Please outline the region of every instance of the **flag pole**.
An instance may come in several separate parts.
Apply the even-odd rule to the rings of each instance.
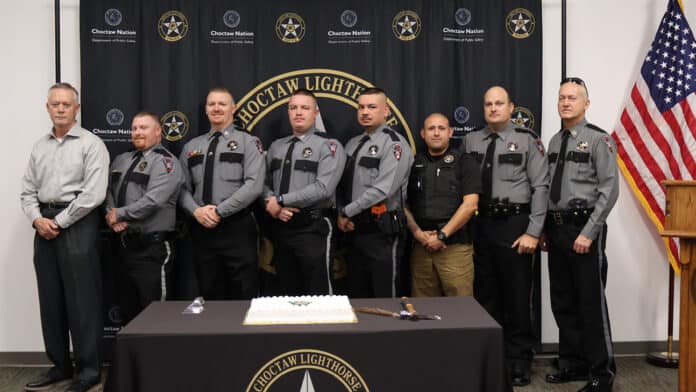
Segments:
[[[54,34],[55,50],[55,82],[60,84],[61,80],[61,36],[60,13],[60,0],[54,0],[54,22],[55,30]]]
[[[669,282],[668,305],[668,329],[667,352],[651,352],[646,355],[646,361],[655,366],[666,368],[679,368],[679,353],[673,352],[673,325],[674,313],[673,309],[674,305],[674,279],[675,275],[674,270],[671,265],[668,266],[669,272]]]

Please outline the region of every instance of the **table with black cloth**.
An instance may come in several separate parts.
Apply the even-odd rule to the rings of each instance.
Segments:
[[[157,302],[150,305],[117,335],[115,352],[106,387],[107,391],[137,392],[142,391],[235,391],[287,391],[291,392],[304,391],[482,391],[491,392],[508,390],[504,375],[503,337],[501,327],[471,297],[445,297],[441,298],[413,298],[412,302],[419,313],[441,315],[442,321],[410,321],[369,314],[357,313],[358,323],[348,324],[281,325],[248,326],[242,324],[250,301],[220,301],[205,303],[205,312],[195,315],[181,313],[187,302]],[[377,307],[394,311],[400,310],[399,299],[351,299],[352,306]]]

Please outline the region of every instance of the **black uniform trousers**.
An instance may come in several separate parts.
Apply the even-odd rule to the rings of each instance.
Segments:
[[[404,253],[405,243],[404,235],[398,234],[386,234],[377,230],[361,230],[357,228],[347,236],[347,275],[346,279],[349,296],[353,298],[366,298],[395,297],[399,295],[401,291],[400,263]]]
[[[331,218],[324,217],[315,220],[304,226],[298,227],[290,223],[274,220],[272,228],[274,256],[273,261],[282,295],[324,295],[333,294],[331,278],[333,263],[333,245],[335,228]]]
[[[69,377],[74,374],[76,379],[91,382],[100,378],[100,359],[99,346],[103,332],[102,315],[102,280],[99,253],[99,232],[100,214],[94,210],[86,216],[60,232],[59,236],[51,240],[46,240],[37,233],[34,240],[34,262],[37,279],[42,327],[47,356],[55,367],[49,371],[53,377]],[[54,218],[62,210],[46,208],[40,211],[45,218]],[[68,346],[72,337],[75,365],[74,370]]]
[[[212,229],[205,228],[196,222],[192,222],[191,231],[194,248],[194,258],[200,293],[206,300],[220,300],[251,299],[258,295],[258,228],[253,214],[247,211],[243,211],[222,219],[218,226]]]
[[[536,340],[531,318],[532,275],[534,258],[532,254],[518,254],[516,248],[511,248],[512,243],[526,231],[529,222],[528,215],[524,214],[500,218],[477,217],[475,221],[476,232],[474,244],[474,297],[503,328],[505,341],[505,352],[509,367],[523,371],[529,370],[533,356],[533,350]]]
[[[166,299],[171,288],[172,262],[174,255],[174,249],[172,241],[158,241],[139,247],[128,246],[128,244],[121,243],[120,250],[121,261],[127,278],[126,287],[120,290],[120,303],[124,326],[153,301],[162,301]]]
[[[605,225],[597,238],[593,241],[588,254],[578,254],[573,251],[573,245],[583,226],[569,223],[559,225],[548,219],[546,225],[546,233],[549,246],[549,271],[551,304],[553,313],[559,329],[559,367],[584,372],[589,371],[591,377],[611,381],[616,371],[612,346],[611,331],[605,294],[607,263],[605,251],[607,227]]]

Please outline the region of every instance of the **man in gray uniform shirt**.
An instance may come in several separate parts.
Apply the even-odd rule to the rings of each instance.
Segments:
[[[36,272],[43,334],[47,355],[53,366],[42,378],[26,385],[25,390],[42,390],[57,382],[74,377],[68,391],[86,391],[100,381],[100,362],[99,347],[102,334],[101,300],[102,296],[100,259],[98,250],[100,216],[97,208],[103,201],[107,191],[109,154],[102,140],[76,123],[76,116],[80,108],[77,89],[66,83],[58,83],[49,89],[46,107],[54,128],[34,144],[26,171],[22,180],[21,202],[23,210],[36,230],[34,245],[34,263]],[[75,366],[70,359],[70,336],[73,343]]]
[[[249,206],[262,194],[265,175],[265,164],[262,145],[259,139],[246,132],[235,129],[233,125],[233,117],[236,107],[231,93],[225,88],[218,87],[210,90],[206,100],[206,113],[211,125],[210,131],[191,140],[185,145],[180,156],[180,161],[184,169],[186,185],[181,193],[179,203],[195,220],[191,226],[191,234],[194,242],[195,260],[200,293],[207,299],[249,299],[255,296],[258,290],[257,249],[257,224]]]
[[[548,383],[560,383],[579,380],[589,380],[580,391],[611,391],[616,369],[613,356],[611,331],[604,289],[606,284],[607,264],[605,251],[607,230],[606,219],[618,198],[618,175],[615,144],[611,137],[600,128],[587,122],[585,115],[589,102],[586,85],[581,79],[572,77],[562,80],[558,100],[558,109],[564,128],[553,136],[548,147],[551,177],[549,208],[545,231],[546,244],[542,243],[542,248],[548,250],[551,305],[559,330],[559,372],[545,376]]]
[[[124,322],[128,322],[151,302],[167,299],[167,288],[172,269],[170,262],[173,256],[173,241],[176,217],[176,208],[179,192],[184,182],[183,172],[177,159],[161,145],[162,132],[158,116],[148,112],[140,112],[134,116],[131,129],[131,138],[136,150],[124,153],[116,157],[111,167],[111,176],[106,206],[106,221],[110,228],[120,236],[119,247],[120,256],[131,286],[125,292],[134,294],[136,305],[129,301],[121,301]]]
[[[348,290],[351,297],[395,297],[400,286],[399,264],[404,248],[403,243],[406,227],[404,208],[409,174],[414,158],[407,139],[385,125],[390,112],[386,94],[379,88],[368,88],[362,92],[358,98],[357,118],[364,132],[352,138],[346,145],[347,160],[341,184],[338,226],[341,231],[348,233],[347,280]]]
[[[481,130],[467,134],[463,141],[463,148],[481,163],[482,191],[478,207],[479,214],[476,220],[474,268],[474,293],[476,298],[504,329],[506,357],[513,386],[523,386],[530,383],[529,373],[533,354],[533,347],[536,341],[530,315],[530,300],[534,255],[542,230],[547,208],[548,178],[548,166],[541,141],[532,130],[512,126],[511,117],[514,106],[507,91],[503,87],[495,86],[487,90],[484,96],[484,117],[488,125]]]
[[[319,111],[314,93],[300,88],[291,95],[288,106],[288,115],[293,134],[274,141],[266,154],[268,170],[264,195],[268,214],[274,218],[271,228],[274,248],[274,265],[284,295],[320,295],[333,294],[331,279],[334,235],[333,209],[335,202],[335,190],[342,173],[345,162],[345,154],[340,143],[333,139],[328,139],[325,133],[316,130],[315,123]]]

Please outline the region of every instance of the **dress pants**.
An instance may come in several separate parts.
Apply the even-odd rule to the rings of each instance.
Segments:
[[[90,382],[100,378],[100,359],[99,346],[103,334],[102,313],[102,280],[99,253],[99,225],[101,216],[95,209],[86,216],[60,232],[59,236],[51,240],[46,240],[36,233],[34,241],[34,262],[37,279],[42,329],[47,355],[55,367],[50,371],[56,376],[69,377],[74,374],[76,379]],[[46,208],[40,211],[45,218],[54,218],[62,210]],[[70,338],[72,338],[75,366],[71,362],[69,348]]]

